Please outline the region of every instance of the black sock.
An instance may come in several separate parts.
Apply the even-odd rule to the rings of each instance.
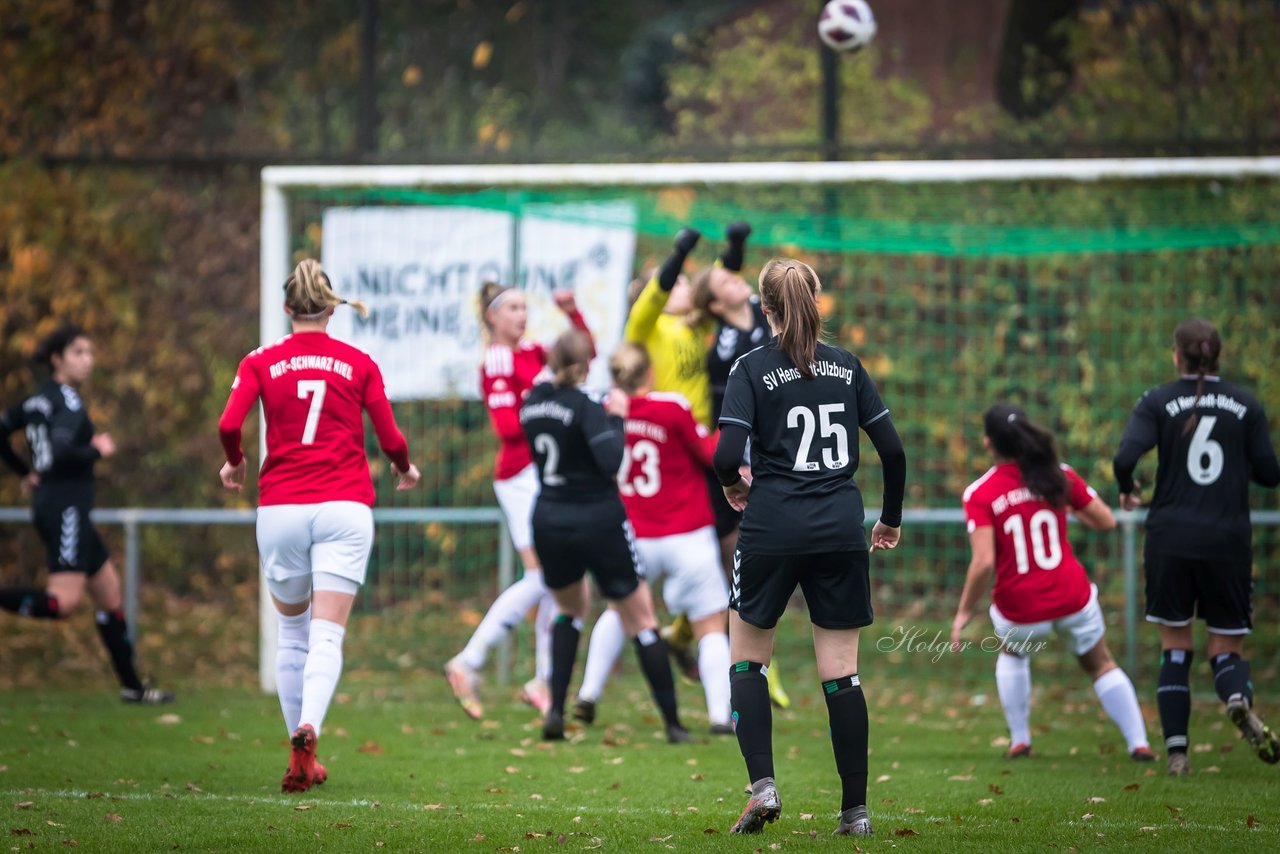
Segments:
[[[757,662],[741,661],[732,665],[730,670],[731,698],[735,731],[751,783],[766,777],[775,777],[772,748],[772,712],[766,675],[768,666]]]
[[[95,617],[100,637],[109,654],[114,669],[119,681],[124,688],[134,690],[142,690],[144,686],[135,669],[133,644],[129,639],[123,613],[117,610],[112,612],[98,611]]]
[[[1163,651],[1157,694],[1157,703],[1165,741],[1166,750],[1170,753],[1187,752],[1189,722],[1191,707],[1189,685],[1190,666],[1193,656],[1192,651],[1175,649]]]
[[[578,650],[583,621],[565,614],[560,614],[555,619],[552,629],[551,709],[563,714],[568,690]]]
[[[1250,663],[1234,653],[1225,653],[1214,657],[1211,664],[1214,676],[1214,688],[1224,703],[1236,694],[1243,695],[1250,707],[1252,707],[1253,695],[1250,673]]]
[[[838,772],[842,782],[841,811],[865,805],[868,775],[868,712],[865,698],[857,673],[834,680],[823,681],[822,685],[828,710],[832,742]]]
[[[24,616],[36,618],[55,619],[61,616],[57,599],[46,591],[39,588],[17,587],[0,588],[0,608]]]
[[[675,686],[666,645],[654,629],[644,629],[633,639],[642,670],[667,727],[679,725]]]

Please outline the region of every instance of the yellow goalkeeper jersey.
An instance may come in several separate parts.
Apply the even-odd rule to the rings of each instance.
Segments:
[[[700,423],[714,429],[710,423],[711,411],[711,395],[707,367],[707,352],[713,325],[709,320],[692,327],[681,317],[663,313],[670,292],[662,290],[655,276],[649,281],[632,307],[626,323],[624,335],[626,341],[645,345],[653,365],[655,390],[679,393],[689,401],[694,418]]]

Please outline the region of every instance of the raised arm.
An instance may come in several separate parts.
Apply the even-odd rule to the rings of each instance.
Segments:
[[[675,240],[672,252],[660,267],[657,274],[649,281],[630,310],[624,333],[624,340],[635,343],[645,343],[650,336],[678,279],[688,255],[697,244],[702,235],[691,227],[680,230]]]

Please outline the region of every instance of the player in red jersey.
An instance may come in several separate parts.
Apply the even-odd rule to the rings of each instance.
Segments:
[[[1129,677],[1114,661],[1104,639],[1105,626],[1095,586],[1090,583],[1066,536],[1067,509],[1090,530],[1109,531],[1116,526],[1110,509],[1072,468],[1059,462],[1053,434],[1032,422],[1016,407],[999,403],[984,414],[984,446],[993,454],[995,464],[964,491],[963,501],[973,555],[951,632],[952,645],[961,646],[962,632],[995,574],[990,615],[1002,647],[995,666],[998,692],[1010,730],[1009,759],[1030,756],[1030,654],[1055,632],[1070,644],[1083,670],[1089,675],[1102,706],[1121,731],[1134,761],[1153,761],[1136,693]]]
[[[615,383],[631,400],[624,426],[626,452],[618,480],[619,491],[636,536],[636,547],[650,585],[664,579],[663,598],[669,612],[688,615],[696,645],[712,734],[732,734],[728,674],[730,661],[727,628],[728,588],[720,567],[714,515],[705,486],[715,448],[715,439],[693,417],[689,402],[679,394],[654,392],[653,368],[645,347],[624,342],[611,357],[610,366]],[[594,631],[587,667],[574,715],[581,720],[592,720],[606,677],[622,647],[616,646],[606,661],[599,651]]]
[[[407,443],[396,425],[378,367],[367,354],[325,333],[335,306],[349,303],[336,295],[318,263],[308,258],[297,266],[285,284],[284,310],[292,317],[293,334],[248,354],[241,363],[218,428],[227,460],[219,473],[225,488],[240,491],[248,468],[241,446],[241,424],[258,399],[262,400],[268,449],[260,471],[257,537],[263,574],[279,619],[276,671],[277,690],[291,745],[290,763],[281,785],[284,792],[302,792],[327,779],[327,770],[315,760],[316,743],[341,671],[345,629],[356,594],[364,579],[372,544],[374,491],[365,454],[363,412],[368,411],[381,446],[400,475],[397,490],[416,486],[420,473],[410,461]],[[363,315],[364,306],[350,302]]]
[[[506,518],[511,538],[524,566],[524,576],[498,595],[463,650],[444,664],[444,672],[456,699],[469,717],[480,720],[484,711],[476,693],[476,673],[484,664],[491,649],[536,606],[535,635],[536,658],[535,677],[523,685],[523,698],[544,715],[549,707],[550,645],[551,622],[556,612],[554,599],[544,585],[541,564],[532,543],[531,516],[539,485],[531,453],[519,422],[519,407],[548,362],[544,345],[524,340],[527,322],[527,304],[523,291],[488,281],[480,292],[480,316],[489,340],[481,367],[481,392],[500,445],[495,465],[494,490]],[[570,290],[554,294],[557,306],[577,329],[591,335]],[[617,628],[618,642],[624,640],[620,624]]]

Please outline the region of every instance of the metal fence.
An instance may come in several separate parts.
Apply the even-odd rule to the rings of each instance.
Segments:
[[[93,511],[93,519],[97,524],[122,526],[124,534],[124,596],[126,617],[133,632],[139,632],[139,590],[143,580],[140,565],[140,530],[145,525],[253,525],[257,516],[253,509],[104,508]],[[515,578],[515,559],[501,511],[495,507],[472,508],[383,508],[374,510],[375,523],[425,524],[434,522],[467,525],[499,525],[498,589],[508,586]],[[1126,669],[1135,670],[1138,658],[1139,587],[1138,546],[1139,527],[1145,518],[1145,511],[1129,512],[1116,512],[1119,527],[1123,597],[1122,622],[1124,641],[1122,656]],[[275,628],[274,613],[263,593],[261,613],[260,669],[264,691],[273,689]],[[917,525],[962,525],[965,517],[959,508],[913,509],[904,512],[903,523],[908,529]],[[31,511],[27,508],[0,508],[0,523],[30,523]],[[1280,526],[1280,511],[1257,511],[1252,514],[1254,526]],[[499,653],[498,672],[500,681],[506,682],[510,671],[510,649],[505,647]],[[869,508],[866,515],[868,524],[878,518],[878,510]]]

